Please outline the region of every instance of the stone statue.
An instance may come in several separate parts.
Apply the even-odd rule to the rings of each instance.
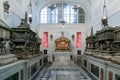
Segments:
[[[23,19],[21,19],[21,21],[20,25],[24,25],[25,24],[25,20]]]
[[[11,51],[11,44],[10,46],[11,42],[12,41],[8,40],[5,42],[5,53],[10,54],[11,53],[10,49]]]
[[[3,48],[2,39],[0,39],[0,54],[2,54]]]
[[[101,18],[102,25],[105,26],[103,27],[108,26],[108,18],[107,17],[102,19]]]
[[[5,40],[2,40],[1,43],[1,54],[4,54],[6,52],[5,49]]]
[[[9,13],[9,10],[10,6],[8,1],[6,1],[3,3],[4,11],[4,12]]]
[[[30,45],[31,47],[30,41],[26,40],[25,44],[24,45],[25,52],[26,56],[28,55],[30,50],[29,51]]]

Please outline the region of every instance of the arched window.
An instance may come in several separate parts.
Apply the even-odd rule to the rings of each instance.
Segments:
[[[63,6],[62,3],[57,3],[59,4],[55,4],[55,7],[51,7],[47,6],[42,9],[40,13],[40,23],[50,23],[48,24],[60,23],[60,19],[65,19],[63,20],[67,23],[85,23],[85,14],[84,10],[80,7],[76,10],[72,7],[78,7],[75,5],[63,3],[65,4]],[[62,8],[63,7],[65,8]]]
[[[84,23],[85,21],[85,15],[84,10],[80,7],[79,6],[78,15],[78,23]]]

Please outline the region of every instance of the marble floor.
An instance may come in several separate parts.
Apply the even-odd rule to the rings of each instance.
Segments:
[[[54,64],[50,67],[47,66],[42,69],[42,71],[40,71],[38,77],[37,76],[36,80],[92,80],[88,75],[82,68],[77,66],[75,63],[71,62],[69,63],[56,63]]]

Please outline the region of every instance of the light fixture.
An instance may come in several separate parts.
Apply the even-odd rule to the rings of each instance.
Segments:
[[[103,12],[103,16],[101,20],[102,24],[104,27],[107,26],[108,26],[108,22],[107,9],[105,0],[104,1]]]
[[[61,18],[59,22],[62,23],[63,26],[66,22],[62,19]]]
[[[53,39],[53,35],[51,33],[50,38],[52,42]]]
[[[28,15],[28,19],[31,25],[32,19],[32,5],[31,0],[30,0],[29,9]]]
[[[78,11],[80,6],[79,5],[75,5],[71,8],[75,11],[75,14],[77,14],[77,10]],[[74,0],[74,3],[77,4],[76,0]]]
[[[62,18],[59,20],[60,24],[61,22],[64,28],[64,24],[67,22],[64,20],[64,0],[62,0]]]
[[[79,7],[75,6],[71,9],[74,9],[75,13],[76,15],[77,13],[78,8]]]
[[[56,8],[56,4],[51,4],[53,5],[49,5],[48,8],[52,11]]]
[[[50,4],[48,7],[50,10],[53,15],[54,13],[54,9],[56,8],[56,4]]]
[[[74,40],[74,36],[75,37],[73,33],[71,37],[72,37],[72,40]]]

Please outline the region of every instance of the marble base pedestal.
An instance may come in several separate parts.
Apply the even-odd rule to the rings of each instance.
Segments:
[[[0,55],[0,66],[1,66],[14,62],[18,60],[16,55],[12,54],[3,54],[5,55]]]
[[[77,80],[75,79],[79,80],[80,72],[79,67],[75,64],[72,62],[61,63],[57,62],[58,63],[54,63],[50,68],[50,72],[51,78],[53,80]]]
[[[72,61],[70,59],[70,55],[73,55],[72,52],[53,52],[53,54],[51,55],[53,55],[55,59],[54,58],[54,63],[59,63],[57,62],[61,63],[64,63]]]

